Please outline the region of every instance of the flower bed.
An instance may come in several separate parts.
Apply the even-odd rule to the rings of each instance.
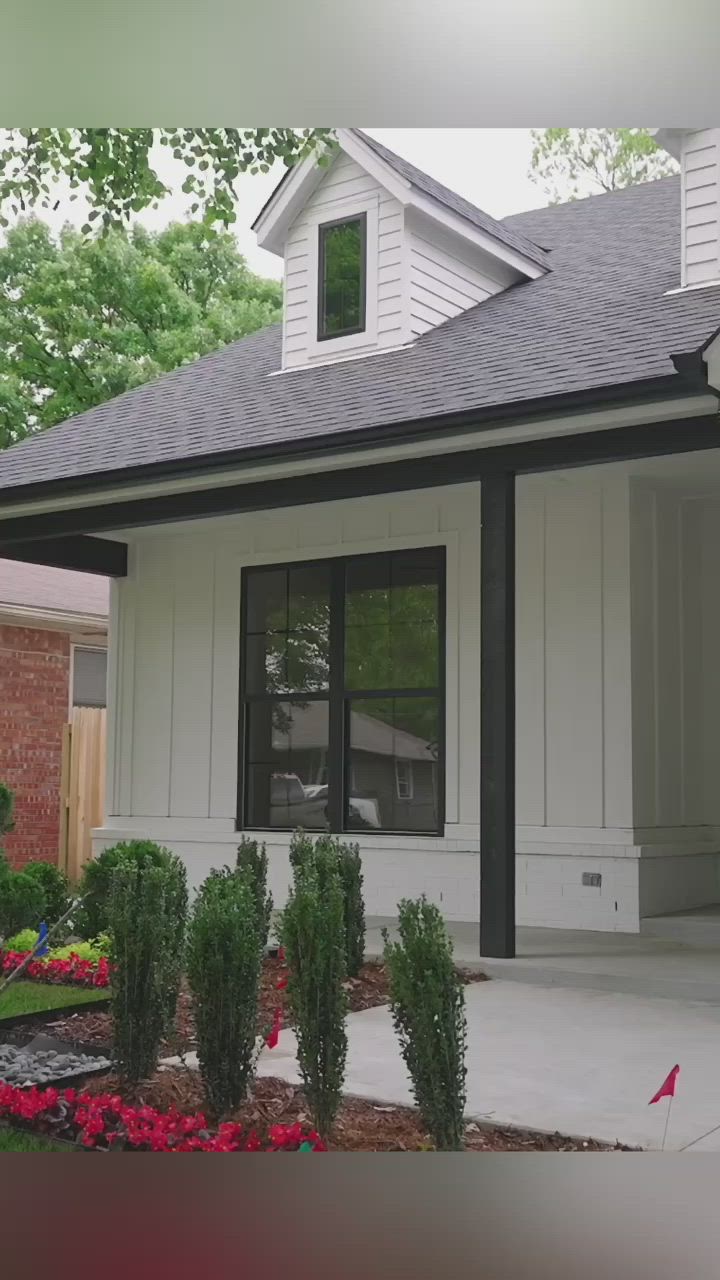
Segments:
[[[265,959],[261,980],[258,1026],[261,1031],[275,1022],[277,1007],[281,1008],[283,1026],[291,1025],[286,996],[287,970],[282,956],[272,956]],[[349,1011],[356,1012],[386,1004],[389,999],[389,985],[387,972],[381,963],[372,960],[365,963],[358,978],[348,980],[347,987]],[[111,1019],[108,1013],[90,1010],[86,1013],[79,1013],[62,1022],[53,1019],[54,1033],[86,1043],[107,1046],[112,1043]],[[167,1056],[194,1050],[196,1046],[195,1024],[191,996],[184,983],[179,998],[174,1032],[163,1045],[163,1054]],[[464,983],[481,982],[487,980],[482,972],[459,970]]]
[[[24,970],[23,976],[33,980],[84,987],[108,988],[110,977],[110,967],[107,959],[103,957],[96,961],[84,959],[72,952],[69,957],[61,959],[33,959]],[[0,973],[7,975],[19,967],[27,958],[28,952],[0,951]]]
[[[313,1152],[326,1150],[317,1134],[300,1123],[270,1125],[265,1135],[232,1122],[221,1124],[215,1132],[209,1130],[203,1112],[187,1114],[174,1109],[162,1111],[149,1106],[136,1107],[126,1104],[120,1095],[80,1093],[72,1089],[24,1089],[0,1083],[0,1119],[55,1138],[73,1141],[89,1150],[109,1151],[128,1150],[171,1153],[186,1152]]]

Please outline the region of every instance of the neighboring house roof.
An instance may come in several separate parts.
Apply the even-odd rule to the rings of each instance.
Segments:
[[[10,448],[0,455],[0,490],[57,481],[69,493],[75,481],[108,482],[113,475],[180,471],[210,460],[219,465],[255,456],[272,456],[381,436],[383,430],[403,424],[435,430],[460,415],[492,423],[504,413],[520,414],[575,397],[599,397],[604,390],[642,390],[644,384],[684,389],[670,356],[697,350],[720,323],[720,290],[715,288],[670,293],[680,280],[680,180],[674,177],[504,219],[507,229],[537,239],[551,250],[552,269],[540,278],[511,287],[428,332],[404,349],[281,373],[281,334],[279,326],[257,333]]]
[[[350,132],[362,140],[375,154],[415,188],[460,216],[465,218],[478,228],[527,257],[541,267],[551,267],[552,263],[544,249],[530,239],[507,226],[504,222],[493,218],[476,206],[431,177],[359,129],[351,129]]]
[[[350,738],[352,749],[373,754],[431,763],[436,759],[426,741],[404,730],[396,728],[380,719],[361,712],[350,711]],[[291,743],[293,751],[327,748],[328,725],[326,704],[318,701],[311,701],[302,706],[294,705],[292,715]],[[281,751],[287,749],[287,738],[281,728],[274,728],[272,734],[274,750]]]
[[[8,612],[29,617],[57,615],[58,619],[69,616],[84,617],[101,626],[106,623],[109,607],[109,582],[100,576],[0,559],[0,614]]]

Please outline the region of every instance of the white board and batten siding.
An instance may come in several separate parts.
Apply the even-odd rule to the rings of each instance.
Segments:
[[[460,735],[478,751],[479,703],[467,689],[478,682],[474,668],[479,646],[479,486],[474,484],[442,490],[325,504],[321,507],[241,516],[214,522],[217,531],[140,538],[133,548],[129,578],[114,586],[114,606],[119,638],[111,654],[112,678],[119,693],[113,714],[109,814],[120,817],[215,821],[232,829],[236,808],[241,573],[244,566],[431,545],[446,547],[448,615],[446,642],[448,720],[454,726],[447,745],[448,771],[453,780],[447,795],[448,820],[477,826],[479,801],[476,784],[466,763],[460,765]],[[470,612],[460,644],[460,582]],[[460,681],[466,686],[462,710],[459,705]]]
[[[684,137],[681,161],[682,169],[682,284],[688,286],[720,281],[720,128],[693,131]]]
[[[113,680],[118,693],[110,734],[109,817],[94,847],[133,833],[167,842],[187,859],[193,883],[234,855],[237,786],[241,571],[244,566],[438,544],[447,552],[446,823],[442,836],[361,835],[369,914],[392,914],[399,898],[425,892],[452,919],[476,919],[479,908],[480,542],[481,486],[469,485],[232,517],[175,531],[140,531],[131,553],[129,578],[114,587]],[[638,927],[638,850],[634,848],[630,603],[632,571],[630,548],[631,505],[628,477],[585,473],[521,480],[518,485],[517,564],[517,851],[518,920],[525,924],[632,930]],[[266,837],[277,903],[284,901],[289,874],[287,833],[269,832]],[[603,874],[600,889],[581,884],[585,870]],[[646,822],[679,820],[664,808]]]
[[[283,367],[288,369],[401,345],[407,336],[404,307],[404,212],[401,204],[369,174],[342,152],[333,163],[289,232],[285,248],[283,353]],[[368,324],[366,333],[323,343],[317,343],[317,302],[318,228],[322,223],[363,212],[367,214],[367,308]]]

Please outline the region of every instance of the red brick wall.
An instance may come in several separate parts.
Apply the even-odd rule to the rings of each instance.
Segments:
[[[0,625],[0,779],[15,791],[15,830],[1,841],[12,865],[19,866],[31,859],[56,860],[58,854],[62,727],[68,718],[70,663],[70,639],[66,633],[30,628]]]

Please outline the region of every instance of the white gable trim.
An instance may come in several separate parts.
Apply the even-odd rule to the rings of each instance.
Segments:
[[[278,186],[253,224],[259,246],[279,256],[283,255],[286,232],[303,209],[327,171],[326,167],[320,166],[311,154],[294,167]]]
[[[495,257],[527,278],[534,279],[546,274],[546,270],[518,251],[513,249],[431,198],[416,190],[411,183],[399,175],[364,142],[347,129],[337,129],[338,147],[359,165],[405,207],[412,207],[475,247]],[[327,167],[320,165],[314,155],[309,155],[288,174],[275,191],[253,225],[259,246],[279,256],[283,255],[287,232],[300,213],[327,171]]]
[[[494,237],[469,223],[466,219],[446,208],[428,196],[413,191],[411,198],[408,202],[412,207],[444,228],[517,271],[528,278],[535,279],[547,274],[547,269],[538,265],[517,251],[509,247]]]
[[[361,139],[356,137],[350,130],[338,129],[337,135],[340,148],[367,172],[392,195],[404,205],[412,201],[413,191],[410,182],[402,177],[384,161]]]

